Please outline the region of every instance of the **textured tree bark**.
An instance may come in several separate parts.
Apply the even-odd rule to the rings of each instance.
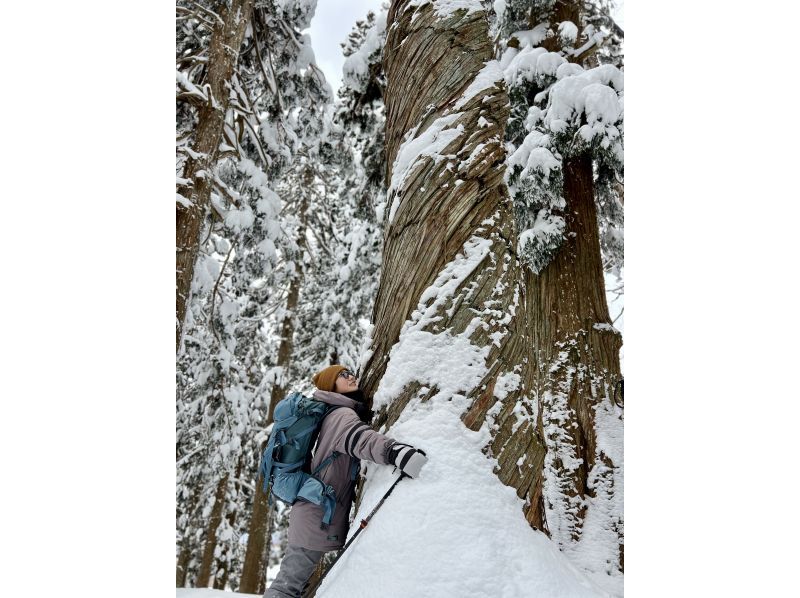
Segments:
[[[622,503],[616,487],[620,466],[598,444],[597,409],[603,409],[609,416],[605,425],[622,438],[622,398],[614,393],[622,379],[619,356],[623,338],[611,323],[606,298],[594,194],[591,156],[584,154],[563,161],[566,232],[565,242],[551,263],[538,275],[527,272],[527,304],[537,356],[536,386],[545,425],[551,424],[547,438],[549,457],[544,473],[548,478],[549,526],[556,540],[564,547],[580,540],[588,499]],[[618,568],[622,569],[622,524],[621,510],[605,524],[616,529],[619,537]]]
[[[498,459],[497,476],[525,499],[525,517],[535,528],[544,526],[541,473],[545,451],[538,410],[530,400],[535,376],[523,289],[524,276],[516,256],[516,235],[508,192],[504,183],[505,153],[502,141],[510,106],[502,77],[463,101],[462,96],[483,69],[493,54],[486,18],[477,1],[472,13],[462,9],[441,18],[430,4],[412,10],[406,1],[394,2],[389,11],[384,69],[387,77],[386,106],[387,181],[392,181],[395,158],[408,131],[417,136],[441,120],[459,114],[447,127],[464,131],[439,153],[446,159],[419,158],[402,185],[389,195],[389,205],[399,200],[393,220],[386,228],[381,279],[373,315],[372,352],[362,372],[361,385],[369,397],[376,391],[388,365],[389,352],[399,339],[401,328],[417,309],[424,291],[433,284],[440,272],[472,243],[489,247],[483,259],[459,284],[449,301],[438,308],[439,319],[425,326],[424,331],[466,336],[475,346],[489,347],[485,375],[478,385],[463,390],[471,404],[461,418],[473,430],[489,424],[493,440],[485,451]],[[375,423],[392,426],[422,385],[411,382],[377,418]],[[434,387],[422,395],[423,402],[438,392]],[[519,404],[526,416],[520,425],[516,408]],[[502,377],[503,393],[494,392]]]
[[[199,588],[207,588],[210,580],[212,565],[214,561],[214,553],[217,542],[217,530],[222,520],[228,476],[227,473],[218,483],[215,495],[215,500],[209,520],[207,529],[206,538],[203,555],[195,586]]]
[[[254,593],[263,592],[268,552],[268,530],[270,525],[271,511],[269,507],[267,494],[262,491],[263,477],[259,474],[256,486],[253,509],[248,532],[248,540],[239,593]],[[295,323],[295,314],[304,277],[302,268],[298,268],[290,283],[285,314],[281,330],[281,341],[278,352],[277,365],[284,373],[289,366],[293,350],[293,338]],[[285,397],[286,387],[283,375],[272,387],[266,427],[273,423],[275,406]],[[306,235],[308,198],[303,191],[299,213],[300,222],[297,241],[301,257],[306,247]],[[305,189],[310,189],[313,181],[313,171],[308,167],[304,175]],[[261,454],[266,447],[266,443],[262,443]]]
[[[614,461],[621,459],[623,422],[622,379],[619,356],[622,339],[610,320],[606,296],[598,227],[591,155],[584,154],[563,158],[565,241],[552,261],[537,276],[526,269],[526,304],[536,356],[535,396],[539,409],[538,426],[546,444],[544,467],[536,472],[536,485],[544,488],[547,506],[547,526],[554,540],[567,552],[585,539],[582,532],[589,507],[596,509],[603,533],[616,535],[617,555],[597,550],[588,551],[598,555],[594,563],[582,563],[599,570],[615,560],[619,571],[623,570],[622,464]],[[583,30],[581,3],[575,0],[556,0],[550,22],[571,21]],[[561,43],[557,35],[543,41],[541,45],[550,51],[561,51]],[[592,54],[586,62],[594,67],[599,63]],[[582,62],[582,56],[569,56],[570,61]],[[606,537],[604,548],[612,542]]]
[[[223,3],[211,37],[205,90],[210,96],[209,101],[198,110],[198,121],[191,154],[184,165],[183,178],[190,181],[188,186],[178,188],[181,193],[191,201],[192,205],[187,208],[177,203],[176,212],[176,352],[179,348],[195,264],[198,254],[201,228],[209,206],[211,188],[210,173],[215,163],[229,101],[229,92],[227,88],[233,73],[248,22],[251,16],[254,0],[231,0],[228,6]]]

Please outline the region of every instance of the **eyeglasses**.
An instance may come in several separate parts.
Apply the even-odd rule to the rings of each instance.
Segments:
[[[348,370],[342,370],[338,375],[337,377],[348,378],[350,378],[354,380],[356,379],[356,375],[352,372]]]

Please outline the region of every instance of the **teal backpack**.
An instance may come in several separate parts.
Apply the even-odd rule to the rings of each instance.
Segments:
[[[274,424],[259,469],[263,477],[263,490],[269,494],[270,505],[273,496],[285,503],[291,505],[299,501],[311,502],[324,508],[321,528],[325,530],[331,522],[336,507],[336,497],[333,487],[323,483],[318,474],[341,454],[335,451],[320,463],[318,467],[311,471],[312,448],[316,441],[322,422],[327,415],[338,407],[308,398],[295,392],[277,404],[274,413]]]

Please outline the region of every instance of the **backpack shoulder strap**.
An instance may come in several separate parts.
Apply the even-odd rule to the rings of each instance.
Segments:
[[[341,453],[337,452],[338,451],[334,451],[327,457],[313,470],[312,475],[316,476],[320,472],[324,470],[327,466],[339,457]]]
[[[316,436],[313,440],[313,451],[315,455],[318,447],[319,435],[323,421],[334,411],[342,407],[341,405],[333,405],[328,407],[328,408],[319,421],[315,431]],[[313,470],[312,475],[316,475],[340,455],[337,451],[333,451],[333,453],[327,457],[322,463]],[[309,465],[310,467],[311,451],[309,451]]]

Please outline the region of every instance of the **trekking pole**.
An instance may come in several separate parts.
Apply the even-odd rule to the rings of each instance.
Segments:
[[[309,588],[309,592],[313,590],[315,592],[324,579],[339,559],[353,542],[362,530],[366,528],[369,522],[400,481],[405,478],[411,476],[401,471],[400,477],[395,481],[377,504],[365,518],[361,520],[359,528],[346,543],[341,550],[333,560],[328,568],[325,572],[319,579],[313,589]]]

